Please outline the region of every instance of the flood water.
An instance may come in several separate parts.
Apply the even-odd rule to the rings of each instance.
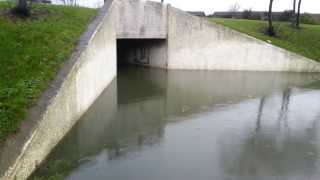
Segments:
[[[55,162],[69,162],[72,166],[67,173],[67,180],[250,180],[320,180],[320,88],[319,75],[315,74],[210,71],[170,71],[132,67],[121,68],[116,81],[115,79],[63,141],[50,156],[46,164],[36,174],[46,176]]]

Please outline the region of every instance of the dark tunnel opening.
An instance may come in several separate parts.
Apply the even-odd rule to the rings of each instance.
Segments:
[[[117,42],[117,63],[118,69],[119,69],[124,66],[133,65],[145,66],[150,67],[165,67],[166,65],[166,59],[167,41],[164,39],[118,39]]]

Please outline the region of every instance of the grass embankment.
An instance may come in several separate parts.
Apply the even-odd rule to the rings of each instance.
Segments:
[[[270,40],[272,44],[296,53],[315,60],[320,62],[320,25],[301,25],[301,29],[297,29],[293,28],[289,22],[275,22],[276,33],[277,33],[276,37],[270,37],[264,33],[267,26],[267,22],[263,21],[253,20],[231,19],[217,18],[210,18],[209,20],[225,26],[229,27],[238,31],[249,35],[261,40],[266,41]]]
[[[60,66],[71,54],[81,34],[83,33],[91,19],[96,15],[96,10],[92,9],[75,7],[68,7],[48,5],[34,5],[31,18],[21,19],[10,16],[7,12],[9,8],[10,4],[4,3],[0,3],[0,144],[12,134],[18,131],[20,123],[25,117],[27,109],[34,104],[44,90],[45,90],[49,83],[55,76]]]

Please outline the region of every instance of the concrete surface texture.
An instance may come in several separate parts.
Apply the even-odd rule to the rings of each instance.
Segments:
[[[160,3],[148,1],[132,0],[118,0],[118,9],[119,13],[117,27],[117,37],[120,39],[132,39],[137,38],[142,39],[146,39],[150,38],[155,39],[166,39],[167,35],[167,7]]]
[[[169,6],[168,11],[168,69],[175,69],[214,70],[235,70],[258,71],[277,71],[300,72],[320,72],[320,64],[314,61],[296,54],[277,47],[257,39],[235,31],[229,28],[209,22],[206,19],[193,16],[187,13]]]

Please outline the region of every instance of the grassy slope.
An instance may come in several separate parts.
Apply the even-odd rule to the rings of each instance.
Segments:
[[[285,22],[275,22],[277,33],[277,37],[269,37],[263,33],[263,29],[267,26],[267,22],[263,21],[249,20],[229,19],[217,18],[210,18],[209,20],[226,26],[265,41],[271,40],[274,45],[281,47],[288,50],[304,56],[315,60],[320,62],[320,25],[302,25],[302,28],[299,30],[292,28],[289,23]]]
[[[56,6],[39,6],[34,6],[34,12],[39,12],[32,18],[23,20],[9,18],[5,15],[0,15],[0,143],[10,135],[18,130],[20,122],[25,118],[27,108],[31,106],[46,88],[48,84],[55,76],[60,66],[70,55],[78,39],[86,28],[89,21],[96,15],[96,10],[84,8],[80,8]],[[0,11],[4,11],[9,5],[4,3],[0,3]]]

